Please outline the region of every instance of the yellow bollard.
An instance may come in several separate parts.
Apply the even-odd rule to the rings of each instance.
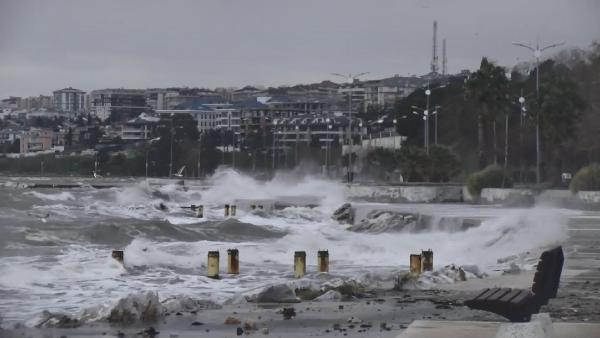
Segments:
[[[207,275],[210,278],[219,279],[219,251],[209,251],[208,254]]]
[[[422,272],[429,271],[433,271],[433,251],[430,249],[426,251],[422,251],[421,256],[421,268]]]
[[[306,252],[304,251],[296,251],[294,255],[294,274],[295,278],[300,278],[304,276],[306,272]]]
[[[203,205],[200,205],[196,207],[196,217],[199,218],[203,218]]]
[[[329,254],[327,250],[321,250],[319,251],[318,252],[318,271],[321,272],[329,272]]]
[[[232,217],[236,216],[236,212],[237,208],[236,205],[231,205],[230,210],[230,214]]]
[[[410,257],[410,273],[418,275],[421,273],[421,255],[417,254],[411,254]]]
[[[225,204],[224,211],[224,216],[227,217],[230,215],[230,208],[229,204]]]
[[[238,249],[228,249],[228,273],[231,274],[239,274],[239,253]]]
[[[119,263],[124,264],[124,251],[120,250],[113,250],[111,255],[113,259],[117,260]]]

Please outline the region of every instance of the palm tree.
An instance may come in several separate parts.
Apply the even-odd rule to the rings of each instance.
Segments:
[[[466,83],[466,97],[468,104],[474,108],[477,113],[478,125],[478,134],[479,164],[481,169],[489,163],[489,155],[487,149],[485,134],[486,125],[491,121],[493,126],[493,142],[494,162],[497,163],[496,130],[495,125],[496,117],[506,109],[508,104],[508,79],[503,68],[483,57],[478,71],[471,75],[470,79]]]

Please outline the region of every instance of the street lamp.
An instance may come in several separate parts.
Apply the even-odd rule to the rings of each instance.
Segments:
[[[295,155],[295,166],[299,165],[298,164],[298,150],[299,132],[299,127],[297,124],[294,129],[295,129],[296,135]]]
[[[352,176],[351,178],[352,149],[353,145],[351,132],[352,124],[351,109],[352,91],[349,87],[348,94],[348,143],[350,151],[349,150],[347,173],[347,182],[351,183]],[[332,75],[344,78],[347,80],[348,84],[351,84],[357,79],[361,76],[368,74],[368,72],[364,72],[357,74],[353,75],[353,74],[344,75],[337,73],[332,73]]]
[[[393,136],[394,151],[396,148],[396,131],[397,119],[393,119],[393,133],[392,138]]]
[[[146,148],[145,165],[145,174],[146,180],[148,177],[148,171],[149,167],[148,160],[150,147],[149,146]],[[157,138],[152,139],[149,141],[150,145],[155,142],[159,141],[161,137],[157,137]],[[95,174],[97,171],[98,170],[95,170]],[[96,161],[95,163],[97,163]]]
[[[273,174],[275,171],[275,148],[276,136],[276,132],[277,120],[273,121],[273,133],[272,131],[273,136],[272,155],[272,168]]]
[[[540,127],[539,129],[540,121],[540,100],[539,81],[540,77],[539,70],[539,63],[542,52],[548,49],[560,46],[565,44],[565,42],[554,43],[541,48],[539,46],[539,40],[535,47],[522,43],[512,42],[513,45],[525,48],[531,51],[536,61],[536,95],[537,105],[536,128],[536,180],[537,184],[540,184]]]

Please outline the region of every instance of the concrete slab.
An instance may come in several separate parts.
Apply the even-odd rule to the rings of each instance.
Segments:
[[[487,322],[465,321],[443,321],[417,320],[410,324],[408,328],[400,334],[397,338],[495,338],[499,327],[507,322]],[[584,323],[555,323],[553,324],[556,337],[581,338],[600,338],[600,324]]]

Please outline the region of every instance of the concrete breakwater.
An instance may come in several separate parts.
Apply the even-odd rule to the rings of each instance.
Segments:
[[[464,185],[408,185],[402,186],[358,185],[346,186],[345,195],[348,200],[383,203],[459,203],[463,202],[481,204],[500,204],[514,206],[530,206],[536,203],[546,203],[558,206],[578,208],[600,208],[600,191],[582,191],[574,194],[567,190],[544,190],[540,191],[524,188],[484,188],[479,196],[472,196]]]
[[[462,185],[426,185],[404,186],[389,186],[373,185],[367,186],[357,185],[347,186],[345,192],[346,198],[350,200],[389,203],[403,203],[410,202],[414,203],[451,202],[463,202],[463,189]]]

